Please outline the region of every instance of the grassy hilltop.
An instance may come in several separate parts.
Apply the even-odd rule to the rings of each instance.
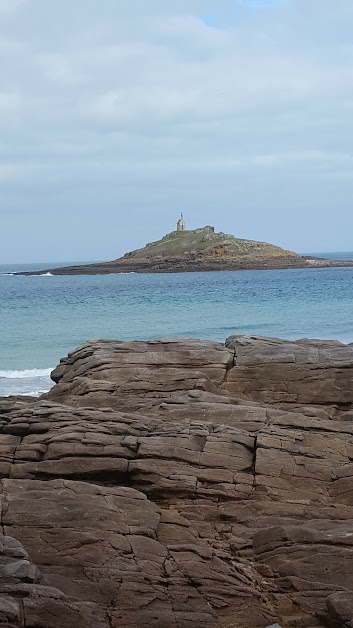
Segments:
[[[195,230],[173,231],[159,240],[148,244],[144,247],[128,253],[115,262],[128,263],[145,261],[155,264],[158,260],[173,261],[178,261],[197,260],[207,262],[233,262],[242,259],[250,261],[259,259],[288,258],[295,260],[303,260],[298,254],[267,243],[236,238],[231,235],[223,233],[215,233],[213,227],[206,227]]]

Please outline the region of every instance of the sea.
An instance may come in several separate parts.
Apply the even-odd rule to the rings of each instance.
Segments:
[[[250,271],[239,271],[166,274],[122,274],[98,276],[54,276],[47,274],[36,276],[17,276],[12,274],[24,270],[29,271],[65,265],[46,262],[32,265],[0,265],[0,396],[21,395],[38,396],[52,387],[50,372],[67,353],[90,339],[106,338],[126,340],[180,337],[208,339],[221,342],[230,335],[243,334],[279,337],[289,339],[305,338],[337,339],[346,343],[353,343],[353,267]],[[353,252],[341,253],[309,253],[314,256],[345,260],[353,259]]]

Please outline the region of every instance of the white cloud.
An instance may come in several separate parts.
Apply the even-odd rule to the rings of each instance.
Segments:
[[[49,53],[45,54],[39,54],[34,60],[37,64],[39,69],[43,74],[44,77],[55,84],[69,87],[78,85],[78,83],[84,80],[84,75],[79,71],[75,70],[71,59],[67,55],[60,53]]]
[[[17,11],[17,10],[20,6],[24,5],[27,0],[0,0],[0,15],[4,16],[9,15]]]
[[[2,183],[14,181],[14,182],[18,181],[18,173],[19,169],[16,165],[8,164],[0,164],[0,182]]]
[[[11,113],[15,110],[19,108],[20,104],[20,98],[19,93],[15,92],[0,91],[0,114],[3,114],[7,112]]]
[[[231,232],[232,221],[241,222],[244,234],[250,235],[257,216],[263,215],[263,206],[269,207],[268,224],[275,234],[265,233],[260,239],[276,239],[276,217],[284,203],[297,218],[290,235],[302,237],[303,194],[328,208],[330,199],[341,200],[336,211],[349,215],[352,191],[347,174],[352,166],[351,143],[353,120],[353,50],[350,38],[353,26],[353,3],[349,0],[284,0],[259,10],[240,2],[197,0],[132,0],[124,4],[111,0],[63,0],[59,4],[41,0],[32,3],[0,0],[0,14],[9,15],[0,28],[0,179],[7,182],[6,194],[0,202],[0,210],[27,206],[29,211],[59,207],[63,217],[73,207],[82,212],[87,206],[108,212],[127,203],[136,209],[124,218],[134,222],[152,202],[159,217],[167,207],[193,206],[196,217],[216,206]],[[331,191],[328,181],[343,178],[345,184]],[[234,218],[234,198],[237,207],[246,209]],[[93,255],[82,251],[77,258]],[[8,11],[21,8],[13,17]]]

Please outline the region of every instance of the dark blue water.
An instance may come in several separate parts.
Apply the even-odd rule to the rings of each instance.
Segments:
[[[257,334],[292,339],[302,337],[333,338],[353,343],[353,268],[313,269],[167,274],[137,274],[94,276],[46,276],[24,277],[0,275],[0,394],[36,393],[49,387],[49,372],[67,352],[91,338],[144,339],[163,337],[195,337],[222,341],[231,334]],[[12,267],[0,267],[0,273],[20,270]]]

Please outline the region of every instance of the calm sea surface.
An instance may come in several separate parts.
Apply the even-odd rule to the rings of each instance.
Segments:
[[[194,337],[222,341],[231,334],[254,334],[281,337],[291,339],[306,337],[327,339],[334,338],[346,342],[353,342],[353,268],[193,273],[171,274],[136,274],[97,276],[42,276],[24,277],[12,276],[12,272],[55,266],[48,263],[28,266],[0,266],[0,395],[21,394],[37,394],[50,388],[49,373],[66,353],[91,338],[148,339],[163,337]],[[338,259],[353,259],[353,253],[315,254]]]

